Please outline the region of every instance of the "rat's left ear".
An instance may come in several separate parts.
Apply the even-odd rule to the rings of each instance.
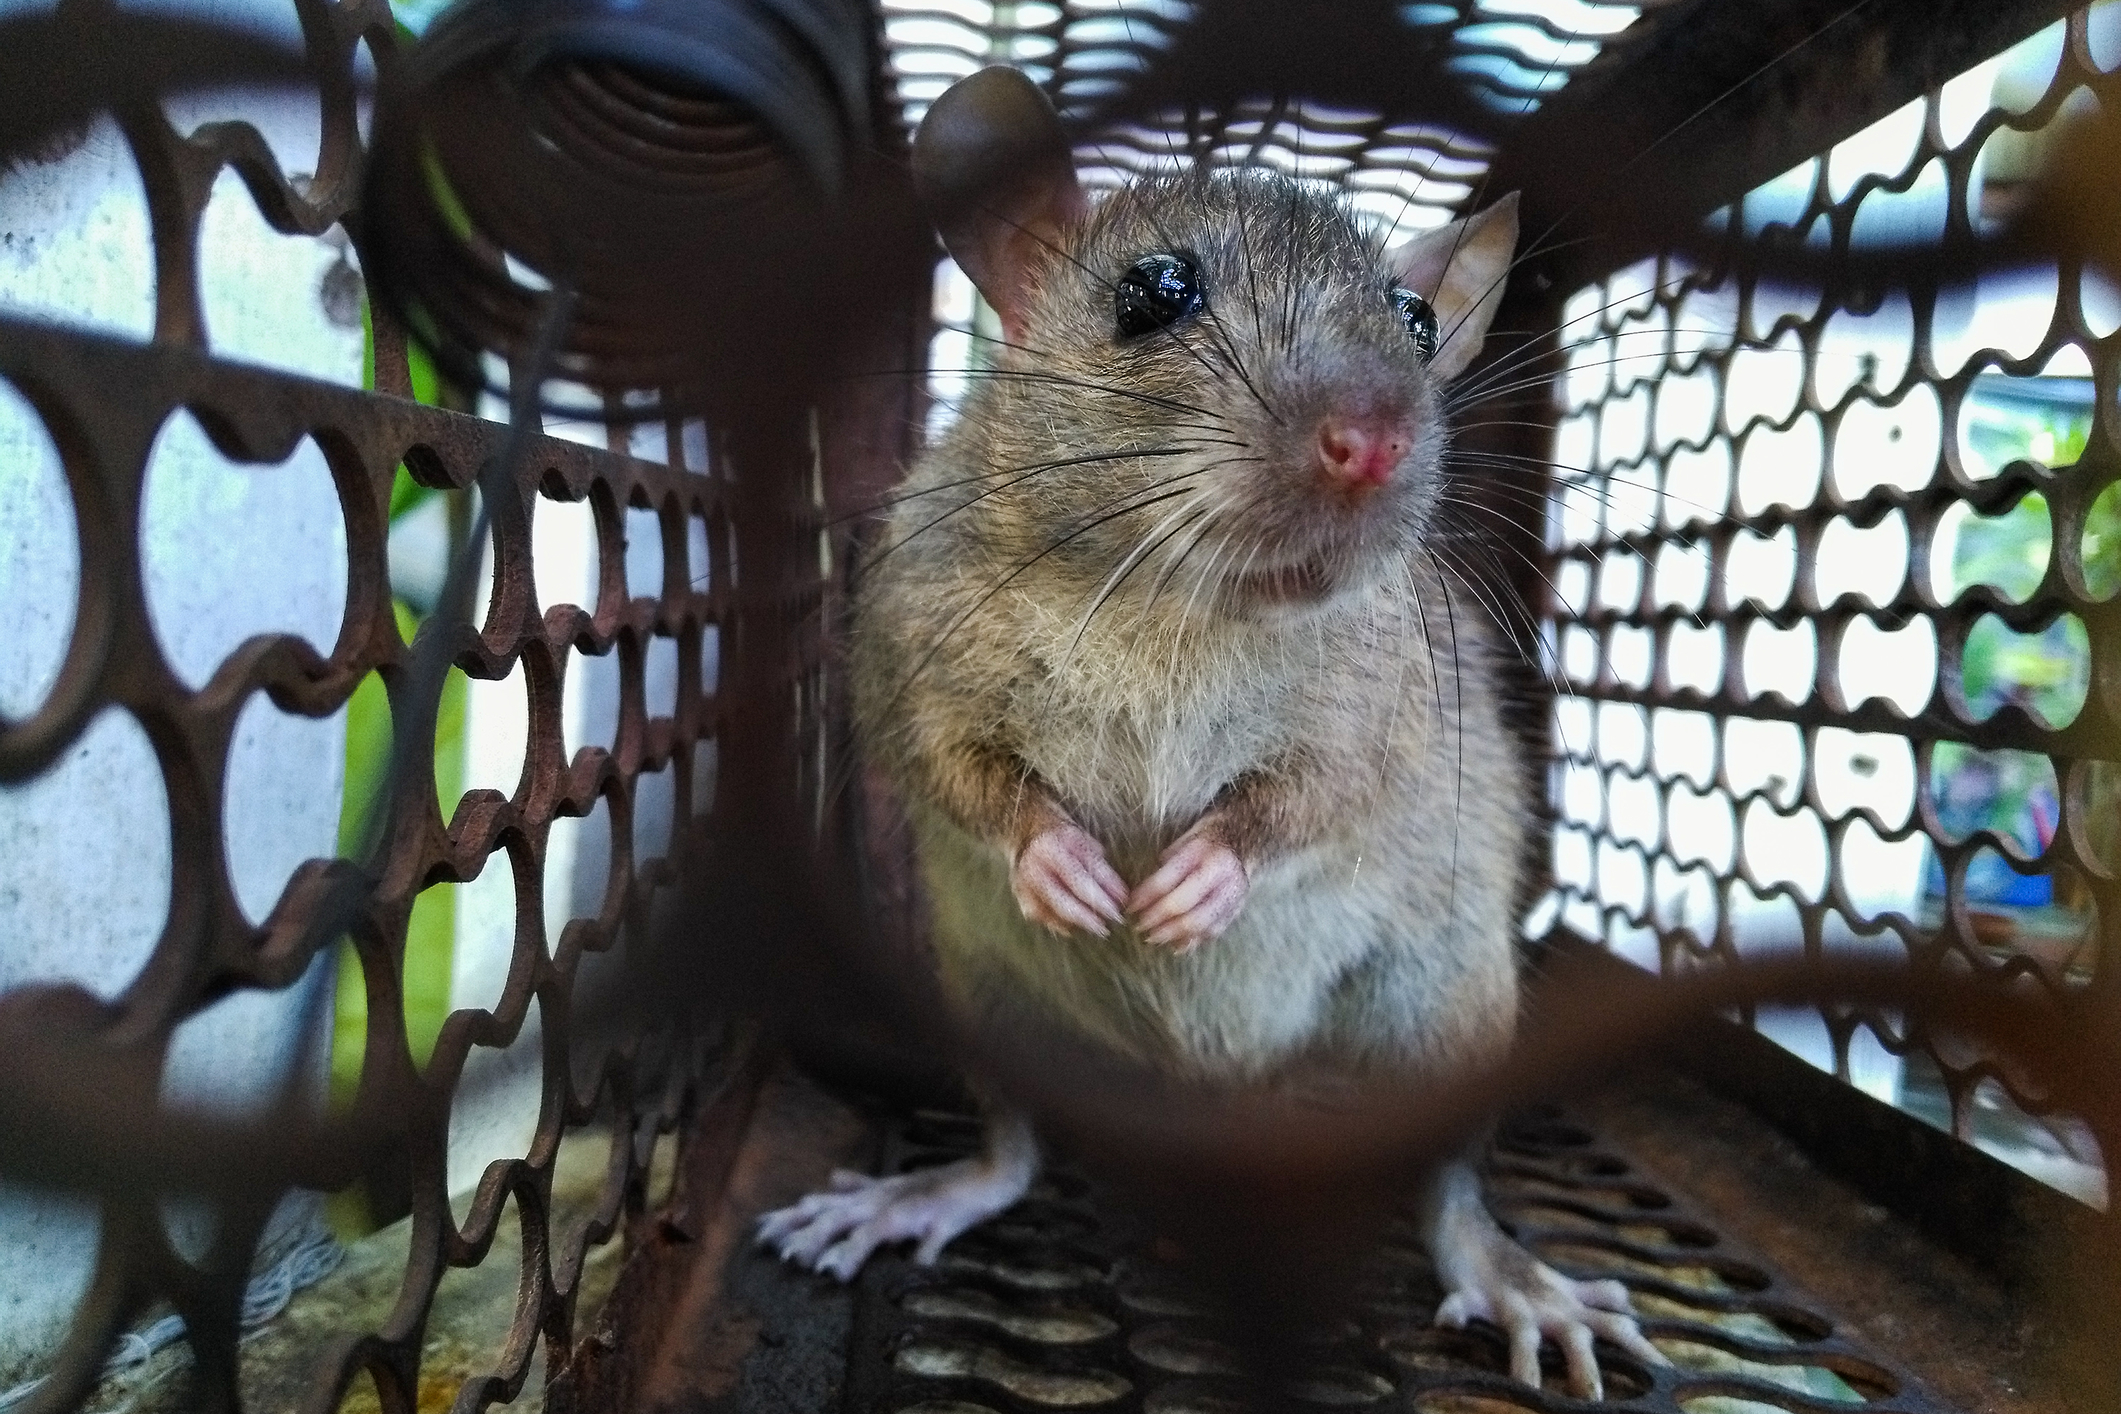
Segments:
[[[1062,229],[1080,218],[1085,208],[1066,134],[1045,94],[1022,73],[1000,66],[984,69],[956,83],[938,98],[921,123],[913,144],[912,165],[917,190],[933,215],[946,247],[1001,317],[1008,339],[1021,341],[1033,269],[1047,258]]]
[[[1428,298],[1437,318],[1440,346],[1429,367],[1437,378],[1452,378],[1472,363],[1501,303],[1504,286],[1518,240],[1518,195],[1514,191],[1480,213],[1422,234],[1386,252],[1386,265],[1401,285]]]

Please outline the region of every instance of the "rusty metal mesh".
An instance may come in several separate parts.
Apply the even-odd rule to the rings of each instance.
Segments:
[[[1716,215],[1706,251],[1651,260],[1578,293],[1567,304],[1547,539],[1553,604],[1547,635],[1556,685],[1553,864],[1561,922],[1670,970],[1712,965],[1763,947],[1901,951],[1917,965],[2098,998],[2111,1028],[2121,959],[2114,760],[2121,756],[2121,632],[2113,545],[2099,538],[2121,471],[2121,307],[2100,272],[2080,266],[1982,276],[1981,288],[1871,287],[1832,274],[1840,254],[1881,238],[1965,248],[2021,200],[2043,143],[2087,104],[2121,100],[2109,15],[2078,11],[2062,28],[2051,72],[1975,70],[1864,134],[1880,165],[1839,147]],[[2051,1108],[2006,1065],[1911,1016],[1831,1008],[1818,1019],[1842,1079],[1879,1048],[1937,1072],[1956,1134],[1972,1137],[1980,1114]],[[2017,830],[1969,815],[1953,794],[1974,779],[2021,781],[2031,819]],[[1964,552],[1975,536],[2013,516],[2041,523],[2031,552],[2012,565]],[[1997,907],[1969,895],[1969,875],[2045,877],[2046,908]],[[1780,244],[1817,252],[1825,288],[1796,290],[1759,272],[1760,254]],[[2046,420],[2013,446],[1994,427],[2014,407]],[[2096,1158],[2062,1120],[2044,1125],[2054,1144],[2084,1163]],[[2015,323],[1984,317],[2016,304]]]
[[[1742,951],[1739,891],[1780,907],[1811,948],[1883,938],[1930,966],[1975,968],[2061,990],[2111,981],[2121,906],[2092,812],[2117,725],[2114,603],[2088,582],[2081,540],[2090,506],[2116,479],[2115,330],[2083,297],[2083,273],[2066,269],[2047,339],[1996,367],[2029,375],[2067,345],[2083,350],[2094,386],[2091,441],[2073,466],[1969,470],[1959,431],[1984,359],[1937,367],[1934,294],[1913,299],[1898,359],[1843,359],[1826,337],[1837,318],[1877,319],[1882,293],[1842,289],[1789,311],[1747,270],[1742,216],[1722,266],[1659,265],[1639,298],[1581,302],[1567,428],[1594,430],[1589,450],[1563,466],[1553,513],[1553,578],[1577,608],[1555,616],[1554,646],[1571,691],[1560,702],[1557,859],[1565,919],[1615,941],[1648,929],[1673,967]],[[576,1055],[569,1008],[582,960],[639,928],[669,871],[631,848],[639,777],[672,766],[680,821],[711,806],[691,796],[700,754],[721,754],[726,702],[703,683],[706,639],[750,603],[758,710],[801,720],[784,783],[801,788],[824,824],[829,703],[815,635],[832,558],[822,440],[816,426],[736,459],[740,482],[687,464],[674,427],[668,465],[554,439],[532,439],[511,502],[492,505],[494,588],[481,628],[451,647],[467,674],[499,680],[521,665],[531,727],[515,792],[469,792],[444,819],[428,771],[398,783],[375,891],[349,930],[369,988],[370,1035],[356,1113],[402,1142],[412,1178],[414,1245],[397,1311],[321,1353],[310,1406],[327,1409],[364,1368],[390,1408],[413,1401],[425,1315],[446,1267],[478,1263],[511,1198],[526,1232],[516,1320],[489,1391],[512,1397],[540,1340],[560,1355],[574,1338],[573,1274],[642,1196],[639,1136],[677,1126],[713,1073],[706,1046],[685,1032],[605,1056]],[[264,925],[246,923],[226,876],[219,791],[237,712],[259,690],[285,711],[326,716],[377,672],[405,711],[407,653],[390,611],[383,513],[400,462],[429,485],[467,492],[504,430],[475,418],[217,362],[208,348],[195,274],[200,216],[216,172],[237,169],[277,230],[318,234],[347,212],[358,178],[361,140],[350,71],[357,43],[386,63],[396,40],[382,0],[296,0],[321,80],[325,140],[316,178],[298,191],[243,124],[180,135],[153,109],[120,114],[149,195],[158,265],[154,343],[143,348],[12,319],[0,320],[0,372],[33,403],[65,460],[82,554],[81,602],[59,685],[24,721],[0,723],[0,782],[19,783],[51,764],[109,706],[145,726],[169,787],[174,885],[169,919],[150,960],[121,995],[109,1043],[156,1058],[179,1023],[233,988],[288,986],[311,960],[310,913],[339,863],[298,870]],[[325,449],[340,497],[350,562],[344,623],[328,658],[289,636],[251,640],[196,693],[182,683],[158,646],[140,584],[138,507],[154,430],[180,406],[195,409],[228,455],[268,462],[305,434]],[[1472,191],[1489,155],[1484,143],[1384,113],[1267,108],[1200,113],[1105,136],[1084,153],[1106,182],[1177,151],[1263,161],[1346,183],[1384,219],[1437,220]],[[1093,99],[1176,33],[1192,7],[1004,6],[970,24],[958,10],[885,3],[906,117],[952,78],[991,57],[1044,67],[1064,106]],[[231,1380],[244,1261],[204,1269],[172,1252],[147,1197],[104,1198],[102,1271],[40,1409],[76,1403],[123,1324],[156,1299],[170,1299],[198,1333],[201,1375]],[[493,867],[511,871],[520,921],[507,991],[493,1013],[457,1013],[424,1071],[412,1063],[397,984],[411,902],[422,890]],[[1862,829],[1884,844],[1929,840],[1955,882],[1981,848],[2068,882],[2085,932],[2052,955],[1985,930],[1956,885],[1941,921],[1866,915],[1849,891],[1848,840]],[[535,1003],[543,1030],[543,1108],[525,1157],[493,1171],[460,1222],[445,1192],[449,1107],[468,1051],[513,1040]],[[2023,114],[1988,113],[1963,134],[1946,134],[1933,96],[1901,177],[1837,190],[1824,162],[1802,217],[1841,232],[1937,159],[1964,229],[1975,157],[1995,130],[2043,127],[2078,85],[2116,99],[2078,19],[2048,94]],[[2084,698],[2066,722],[1966,701],[1956,668],[1984,616],[2021,635],[2073,616],[2091,645]],[[1931,803],[1937,752],[1952,744],[2048,761],[2063,813],[2052,841],[2035,853],[1989,833],[1955,838]],[[2030,593],[1940,592],[1929,548],[1956,505],[1995,515],[2034,492],[2049,506],[2055,549]],[[611,884],[594,919],[546,919],[540,877],[552,822],[603,802],[612,836]],[[596,522],[600,571],[595,605],[540,605],[529,538],[538,504],[587,499]],[[1941,671],[1904,716],[1875,698],[1851,701],[1841,664],[1858,628],[1932,634]],[[596,1220],[560,1243],[546,1225],[552,1161],[560,1135],[594,1120],[612,1126],[613,1158]],[[1938,451],[1920,484],[1891,484],[1843,440],[1875,410],[1933,399]],[[622,703],[614,747],[566,753],[560,711],[565,665],[573,653],[617,655]],[[1833,1013],[1825,1019],[1842,1058],[1858,1028],[1938,1059],[1958,1113],[2000,1068],[1899,1017]],[[1869,603],[1820,591],[1825,537],[1894,525],[1904,574]],[[1834,731],[1908,762],[1904,809],[1834,795],[1818,764]],[[1770,818],[1814,832],[1819,865],[1804,879],[1762,877],[1743,850],[1753,820]],[[1742,539],[1788,543],[1791,586],[1771,605],[1721,594]],[[1810,635],[1818,667],[1782,697],[1746,674],[1753,634]],[[622,554],[628,509],[653,513],[665,548],[662,592],[629,597]],[[1477,81],[1520,106],[1590,55],[1521,58]],[[1785,406],[1730,416],[1761,355],[1801,365]],[[650,713],[642,666],[654,641],[675,643],[680,667],[674,710]],[[1737,723],[1782,724],[1798,735],[1794,770],[1756,771],[1765,749],[1739,744]],[[1692,775],[1655,749],[1661,720],[1707,732],[1711,765]],[[1671,808],[1682,796],[1722,815],[1728,848],[1706,860]],[[1675,682],[1673,641],[1690,630],[1721,645],[1710,679]],[[1498,57],[1474,29],[1486,10],[1423,5],[1474,61]],[[1660,417],[1690,379],[1708,387],[1706,425],[1674,436]],[[1786,468],[1816,429],[1818,456],[1753,500],[1746,453]],[[1610,802],[1644,788],[1657,798],[1655,829],[1631,835]],[[378,327],[378,387],[408,391],[402,346]],[[1722,482],[1682,483],[1720,447],[1730,456]],[[757,499],[779,458],[791,498]],[[1692,597],[1667,588],[1688,556],[1698,563]],[[396,726],[424,743],[433,727],[412,712]],[[771,516],[737,514],[737,485]],[[1639,447],[1619,447],[1627,418],[1640,417]],[[701,524],[712,565],[688,563]],[[710,808],[741,818],[727,791]]]
[[[1223,1414],[1250,1409],[1352,1408],[1530,1414],[1587,1406],[1550,1388],[1529,1389],[1509,1378],[1505,1343],[1493,1328],[1437,1329],[1431,1319],[1442,1294],[1411,1223],[1392,1231],[1364,1264],[1345,1308],[1305,1335],[1275,1397],[1215,1315],[1214,1302],[1185,1278],[1183,1250],[1139,1221],[1118,1218],[1094,1184],[1064,1164],[1049,1171],[1011,1213],[956,1242],[932,1268],[895,1257],[874,1258],[862,1276],[848,1407],[909,1410],[1040,1409],[1089,1406],[1132,1414]],[[1624,1278],[1632,1289],[1648,1335],[1675,1363],[1659,1367],[1601,1349],[1606,1405],[1669,1414],[1714,1407],[1744,1414],[1846,1405],[1905,1414],[1942,1407],[1914,1380],[1839,1327],[1817,1302],[1667,1192],[1655,1179],[1562,1112],[1544,1111],[1517,1116],[1502,1130],[1487,1176],[1497,1213],[1530,1248],[1572,1272]],[[978,1131],[971,1117],[923,1111],[894,1126],[886,1147],[886,1170],[909,1171],[972,1151]]]
[[[1410,33],[1434,42],[1443,67],[1495,116],[1483,133],[1434,120],[1434,94],[1411,94],[1400,113],[1263,98],[1189,105],[1099,131],[1077,151],[1082,180],[1095,190],[1181,160],[1223,165],[1265,165],[1344,186],[1358,209],[1386,223],[1437,224],[1468,196],[1490,157],[1492,131],[1536,107],[1540,99],[1598,61],[1643,12],[1670,3],[1620,4],[1592,0],[1570,7],[1567,25],[1519,6],[1452,1],[1401,7],[1399,18]],[[1046,88],[1064,117],[1085,119],[1171,48],[1201,9],[1193,0],[1072,0],[944,6],[917,0],[882,0],[888,63],[908,132],[948,84],[988,63],[1015,66]]]
[[[789,437],[783,469],[762,449],[746,466],[756,488],[800,488],[763,535],[749,539],[725,474],[685,462],[686,437],[672,424],[665,462],[532,434],[508,496],[490,498],[492,597],[475,611],[478,629],[430,620],[424,634],[452,634],[447,656],[470,677],[501,681],[520,668],[529,726],[520,778],[509,793],[480,789],[438,806],[434,773],[434,704],[415,700],[408,646],[394,623],[386,551],[387,507],[401,462],[422,484],[467,497],[509,429],[411,401],[404,340],[377,314],[375,395],[216,361],[202,317],[198,275],[202,212],[221,169],[239,172],[266,220],[284,234],[323,234],[349,212],[363,160],[355,66],[359,46],[388,66],[399,40],[384,0],[294,0],[320,91],[323,140],[314,178],[293,182],[249,123],[218,123],[180,134],[151,102],[116,114],[144,182],[156,259],[154,340],[143,346],[23,319],[0,316],[0,374],[29,401],[62,456],[81,559],[79,603],[57,686],[21,720],[0,720],[0,786],[23,783],[53,765],[106,710],[131,714],[151,740],[167,792],[173,885],[167,917],[150,955],[97,1024],[98,1044],[158,1074],[176,1028],[234,990],[290,987],[339,936],[315,925],[336,881],[367,864],[361,904],[344,927],[368,994],[365,1058],[349,1116],[409,1183],[413,1237],[396,1307],[376,1329],[348,1330],[319,1354],[305,1407],[327,1411],[365,1370],[387,1410],[418,1402],[424,1325],[446,1269],[480,1264],[511,1202],[523,1230],[514,1327],[466,1398],[514,1397],[542,1341],[556,1370],[574,1347],[576,1283],[587,1251],[641,1213],[652,1139],[683,1124],[713,1086],[721,1044],[704,1024],[595,1041],[574,1013],[586,960],[637,940],[672,869],[635,847],[643,775],[674,776],[674,835],[719,802],[694,796],[721,749],[713,640],[738,603],[737,572],[770,608],[751,638],[760,688],[783,684],[775,710],[812,722],[803,740],[823,741],[816,636],[784,663],[772,655],[800,638],[770,620],[813,624],[823,564],[776,554],[789,537],[814,543],[823,515],[814,456]],[[306,436],[322,448],[338,495],[348,564],[344,614],[328,657],[292,634],[248,639],[195,691],[179,677],[151,623],[140,557],[143,488],[157,430],[188,408],[234,461],[275,462]],[[313,860],[295,871],[263,924],[248,923],[229,879],[223,789],[238,713],[259,692],[282,711],[320,718],[341,710],[371,674],[388,689],[393,730],[416,745],[384,808],[379,853],[369,862]],[[189,1326],[199,1407],[233,1407],[239,1310],[254,1242],[275,1194],[221,1194],[220,1236],[201,1262],[174,1251],[150,1191],[104,1192],[96,1275],[50,1377],[22,1409],[71,1408],[95,1382],[103,1357],[131,1321],[166,1300]],[[409,912],[421,892],[496,869],[513,880],[516,926],[505,991],[491,1009],[454,1012],[424,1066],[414,1064],[401,987]],[[451,1215],[447,1138],[468,1052],[511,1044],[529,1025],[541,1034],[536,1134],[523,1154],[489,1169],[462,1217]],[[546,916],[541,876],[554,823],[603,803],[610,880],[592,917]],[[541,506],[585,500],[594,516],[597,570],[593,603],[539,602],[531,532]],[[615,657],[620,698],[614,745],[569,751],[562,735],[562,682],[573,654]],[[610,1130],[610,1158],[594,1214],[563,1232],[548,1204],[560,1139],[593,1124]],[[629,513],[651,517],[663,549],[661,584],[629,595],[624,557]],[[67,997],[45,992],[0,1001],[11,1035],[65,1032]],[[675,706],[650,709],[643,665],[658,642],[676,648]],[[274,526],[232,524],[234,538],[273,536]]]

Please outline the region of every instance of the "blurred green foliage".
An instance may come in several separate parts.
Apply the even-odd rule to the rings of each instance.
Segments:
[[[2090,644],[2082,621],[2066,614],[2042,632],[2021,636],[1991,617],[1980,620],[1971,633],[1960,665],[1968,705],[1984,718],[2011,701],[2032,710],[2052,725],[2065,725],[2080,711],[2089,686]],[[2048,571],[2053,545],[2052,513],[2044,496],[2031,492],[1996,518],[1968,515],[1959,522],[1952,546],[1947,597],[1956,597],[1975,584],[1988,584],[2016,602],[2030,598]],[[1997,469],[2015,460],[2029,460],[2060,468],[2074,465],[2081,457],[2092,430],[2091,409],[2060,402],[2046,408],[2015,399],[2009,403],[1988,405],[1969,421],[1969,440],[1982,461]],[[2121,553],[2121,498],[2103,497],[2085,539],[2099,538],[2108,559]],[[2102,576],[2118,572],[2102,559]]]
[[[400,984],[411,1057],[423,1066],[449,1009],[454,925],[452,890],[430,889],[416,897],[410,920]],[[386,689],[380,676],[372,673],[357,689],[347,708],[346,785],[339,830],[340,855],[352,858],[362,847],[370,807],[384,789],[392,757],[392,724]],[[367,996],[359,962],[349,944],[342,944],[332,1055],[332,1094],[336,1103],[350,1103],[358,1084],[367,1035]],[[440,806],[447,813],[462,792],[466,677],[453,667],[445,680],[435,727],[435,783]],[[419,623],[402,599],[393,604],[400,634],[409,642]]]
[[[2100,598],[2112,597],[2121,587],[2121,481],[2106,487],[2089,508],[2081,549],[2084,577],[2091,593]]]
[[[454,890],[431,887],[418,895],[412,908],[398,983],[411,1059],[424,1067],[449,1010],[454,946]],[[355,689],[346,709],[345,783],[338,834],[340,856],[355,858],[365,849],[372,827],[370,815],[385,791],[392,764],[393,726],[388,693],[381,675],[373,672]],[[330,1101],[339,1110],[351,1105],[359,1085],[368,1039],[368,993],[360,961],[350,942],[340,943],[330,1070]],[[467,680],[461,670],[450,668],[442,688],[434,735],[434,778],[438,799],[446,817],[463,790]],[[388,517],[393,527],[446,492],[421,485],[402,464],[395,470]],[[334,1196],[330,1215],[341,1236],[357,1236],[375,1226],[359,1188]],[[443,388],[430,358],[415,344],[407,352],[414,399],[426,405],[439,405]],[[400,593],[393,592],[392,608],[399,635],[409,645],[418,633],[421,617]],[[364,387],[375,388],[373,330],[364,307]]]
[[[2043,631],[2020,635],[1989,615],[1974,624],[1961,658],[1961,679],[1968,705],[1982,718],[2013,702],[2054,726],[2066,725],[2081,711],[2090,685],[2091,643],[2082,619],[2065,613]],[[2031,853],[2044,848],[2059,818],[2059,786],[2047,758],[2018,752],[1981,752],[1949,742],[1934,747],[1933,768],[1940,809],[1955,835],[1986,828],[2015,839]],[[2080,463],[2093,429],[2093,408],[2062,393],[2044,404],[2037,395],[2041,379],[2013,380],[2008,396],[1983,401],[1978,383],[1966,423],[1970,473],[1989,476],[2021,459],[2064,470]],[[1999,516],[1964,515],[1950,533],[1948,582],[1938,585],[1947,600],[1983,583],[2019,603],[2031,598],[2047,575],[2054,550],[2054,519],[2046,497],[2030,492]],[[2102,598],[2121,587],[2121,485],[2108,486],[2090,506],[2080,548],[2087,584]],[[2080,802],[2097,853],[2111,861],[2121,855],[2115,817],[2121,816],[2121,771],[2102,767],[2089,780],[2090,799]],[[1980,903],[2044,902],[2046,879],[2018,877],[1984,854],[1990,878],[1968,874],[1968,893]]]

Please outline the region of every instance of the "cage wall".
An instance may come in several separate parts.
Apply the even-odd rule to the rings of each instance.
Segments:
[[[1963,251],[2004,226],[2084,117],[2114,103],[2121,12],[2103,5],[2074,13],[1714,213],[1699,248],[1644,261],[1569,297],[1560,336],[1554,476],[1546,529],[1552,609],[1545,645],[1555,681],[1554,868],[1559,922],[1654,967],[1680,971],[1780,947],[1822,954],[1878,950],[1916,963],[2075,996],[2110,1018],[2115,934],[2116,646],[2116,291],[2111,274],[2084,262],[2019,263],[1955,282],[1848,272],[1850,258],[1895,243]],[[1755,1023],[1792,1051],[2091,1202],[2105,1187],[2091,1136],[2000,1060],[1910,1015],[1832,1009],[1762,1015]],[[1809,285],[1773,263],[1778,248],[1813,255]]]
[[[296,0],[291,15],[322,78],[313,129],[259,107],[134,106],[86,137],[118,194],[64,217],[69,240],[133,252],[99,283],[36,285],[26,256],[0,282],[0,389],[39,520],[0,547],[40,626],[0,649],[0,820],[23,831],[74,809],[74,833],[5,862],[47,922],[131,909],[127,946],[24,969],[0,955],[0,1043],[31,1059],[95,1057],[115,1094],[191,1098],[234,1068],[212,1029],[259,998],[286,998],[237,1117],[292,1094],[373,1127],[375,1148],[263,1169],[174,1217],[135,1167],[84,1211],[61,1348],[0,1364],[0,1391],[43,1373],[25,1408],[74,1408],[130,1325],[181,1315],[205,1402],[269,1388],[300,1407],[521,1398],[624,1404],[634,1373],[608,1354],[611,1311],[651,1325],[652,1279],[587,1328],[628,1254],[671,1259],[758,1081],[750,1038],[719,1027],[711,995],[618,1037],[587,1024],[678,881],[671,860],[695,820],[735,835],[790,802],[829,851],[848,851],[832,634],[860,520],[911,448],[916,389],[877,381],[749,420],[544,428],[492,515],[473,628],[445,645],[456,670],[431,714],[414,700],[413,668],[448,558],[471,526],[479,472],[508,445],[504,407],[447,388],[383,317],[360,324],[360,272],[345,239],[366,119],[356,80],[404,43],[384,4]],[[1532,426],[1461,443],[1492,491],[1497,586],[1550,613],[1521,637],[1553,691],[1555,896],[1546,921],[1673,971],[1774,947],[1873,949],[2113,1006],[2115,750],[2116,294],[2083,265],[1984,290],[1860,287],[1836,271],[1878,233],[1977,246],[2094,95],[2112,111],[2115,11],[2098,5],[1726,208],[1698,243],[1612,275],[1524,292],[1524,324],[1478,386]],[[1437,223],[1520,171],[1527,121],[1648,52],[1686,6],[1577,5],[1568,25],[1473,3],[1395,8],[1446,47],[1480,120],[1455,126],[1391,106],[1242,100],[1141,113],[1078,149],[1094,186],[1168,161],[1261,162],[1341,186],[1379,230]],[[1024,64],[1080,119],[1181,45],[1202,11],[1184,4],[900,5],[880,8],[892,142],[948,79],[992,58]],[[1897,1013],[1760,1017],[1791,1048],[2089,1198],[2101,1191],[2083,1134],[1995,1060]],[[409,1214],[378,1303],[284,1363],[238,1353],[248,1302],[315,1211],[269,1217],[286,1187],[358,1193],[338,1231]],[[912,291],[876,368],[926,367],[942,408],[981,355],[968,291],[941,278],[932,310]],[[500,1266],[507,1322],[453,1346],[437,1304]],[[918,925],[886,841],[874,845],[867,905]],[[89,749],[126,754],[123,793],[68,766]],[[284,305],[248,253],[289,242]],[[259,798],[260,763],[301,759],[282,797]],[[277,322],[290,307],[317,326],[315,364]],[[84,1133],[150,1113],[78,1102]],[[419,742],[408,779],[382,769],[394,733]],[[204,490],[165,520],[169,477]],[[382,782],[380,833],[356,827]],[[290,591],[244,602],[246,577]],[[339,921],[350,880],[375,886]]]
[[[12,1120],[10,1179],[76,1189],[6,1188],[0,1234],[12,1271],[0,1309],[0,1403],[34,1411],[175,1398],[204,1407],[425,1407],[439,1388],[463,1399],[615,1400],[630,1372],[596,1363],[592,1324],[629,1258],[654,1264],[716,1192],[716,1136],[743,1121],[759,1047],[709,991],[640,1002],[640,952],[675,902],[676,858],[706,831],[756,820],[768,795],[830,837],[827,749],[837,702],[824,643],[845,523],[826,509],[825,457],[851,467],[834,494],[858,495],[864,468],[895,455],[905,412],[869,396],[729,418],[506,426],[507,409],[451,385],[366,294],[345,222],[360,193],[374,82],[402,60],[411,36],[385,3],[258,2],[234,16],[304,60],[305,81],[127,102],[0,170],[0,586],[15,621],[0,663],[0,1035],[11,1056],[9,1114],[69,1114],[58,1131]],[[373,1298],[281,1320],[291,1295],[346,1259],[337,1287]],[[450,565],[471,566],[469,624],[438,610]],[[91,52],[124,17],[81,6],[73,39]],[[451,1314],[498,1291],[501,1326],[468,1334]],[[703,953],[725,945],[709,918],[686,937]]]

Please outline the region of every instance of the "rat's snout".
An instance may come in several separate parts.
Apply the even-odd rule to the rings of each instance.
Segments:
[[[1319,420],[1316,444],[1318,466],[1324,480],[1331,489],[1360,497],[1388,482],[1411,447],[1412,435],[1404,419],[1396,416],[1360,416],[1332,412]]]

